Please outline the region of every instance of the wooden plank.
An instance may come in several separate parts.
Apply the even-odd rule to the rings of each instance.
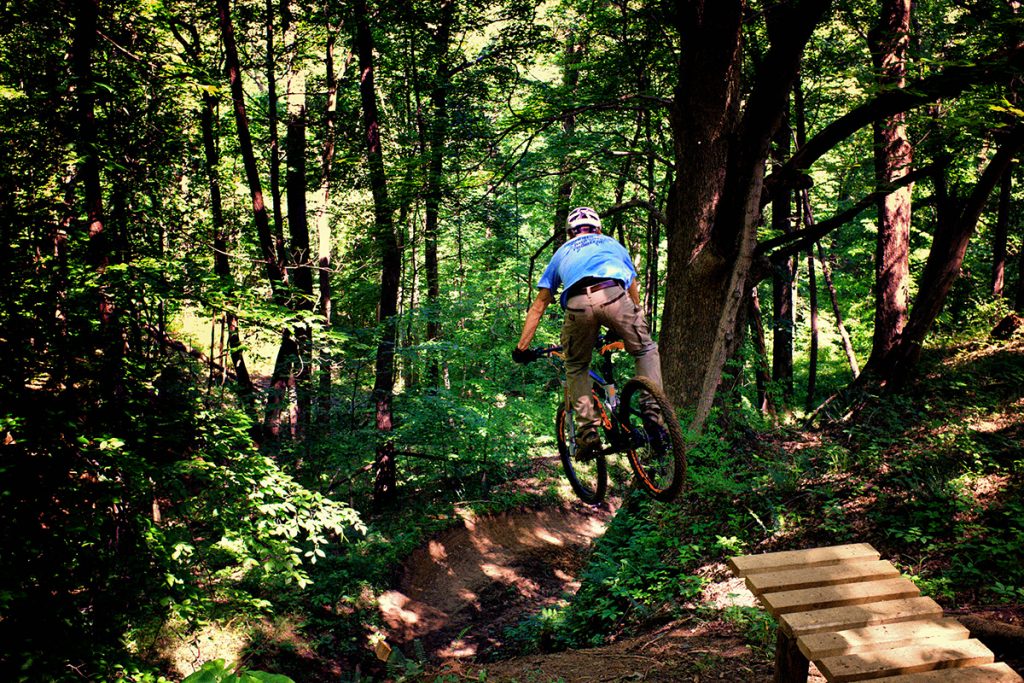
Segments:
[[[813,660],[849,654],[904,647],[916,644],[935,644],[945,641],[965,640],[970,637],[970,631],[954,618],[898,622],[830,632],[818,633],[801,636],[798,640],[800,649],[808,659]]]
[[[941,646],[922,645],[899,648],[883,651],[823,658],[815,663],[828,681],[838,683],[869,680],[890,676],[940,669],[969,667],[993,662],[994,654],[978,640],[970,639],[954,642],[945,642]]]
[[[895,623],[932,617],[937,618],[942,616],[942,609],[932,598],[923,596],[899,600],[886,601],[867,604],[785,614],[779,617],[779,627],[788,634],[797,636],[828,631],[838,631],[880,624]]]
[[[919,596],[919,589],[909,580],[904,578],[871,581],[765,594],[758,598],[774,616],[795,612],[816,610],[844,606],[914,597]]]
[[[843,562],[835,565],[767,572],[754,574],[746,578],[746,586],[756,595],[774,592],[803,589],[861,581],[878,580],[898,577],[901,573],[887,560],[868,560]]]
[[[994,663],[969,668],[949,669],[911,674],[875,679],[874,683],[1023,683],[1024,679],[1005,663]]]
[[[728,560],[728,566],[737,576],[744,577],[761,572],[830,565],[853,560],[877,560],[881,556],[873,547],[865,543],[857,543],[837,546],[733,557]]]

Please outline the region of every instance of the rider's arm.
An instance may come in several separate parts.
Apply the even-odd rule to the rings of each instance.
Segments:
[[[629,286],[628,293],[630,297],[637,306],[641,305],[640,304],[639,294],[637,280],[638,279],[634,279]]]
[[[554,300],[550,289],[544,288],[540,288],[536,298],[527,313],[521,337],[517,345],[518,350],[526,350],[529,346],[545,310]]]

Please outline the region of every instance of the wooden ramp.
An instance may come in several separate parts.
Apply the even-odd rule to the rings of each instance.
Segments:
[[[775,683],[806,683],[811,660],[830,682],[872,681],[876,683],[929,683],[940,680],[948,683],[1013,682],[1024,683],[1024,679],[1005,664],[994,662],[994,654],[955,619],[944,617],[940,606],[933,599],[921,596],[917,587],[867,543],[844,545],[730,558],[729,566],[736,575],[744,578],[749,589],[778,622]]]

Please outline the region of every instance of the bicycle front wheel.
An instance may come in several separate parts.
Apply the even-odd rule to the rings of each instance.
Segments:
[[[677,496],[681,489],[686,469],[684,442],[681,428],[675,414],[674,409],[662,390],[646,377],[641,376],[628,380],[621,395],[620,419],[632,446],[628,452],[630,464],[641,487],[659,501],[671,501]]]
[[[592,459],[584,461],[576,458],[577,448],[575,438],[576,434],[575,411],[567,411],[564,403],[558,407],[556,419],[556,435],[559,453],[563,468],[574,493],[583,501],[590,504],[600,503],[605,497],[607,486],[607,467],[605,455],[598,455]]]

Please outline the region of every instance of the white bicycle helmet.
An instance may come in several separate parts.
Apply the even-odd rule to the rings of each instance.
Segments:
[[[568,215],[566,222],[566,230],[570,237],[576,235],[584,228],[589,226],[600,233],[602,227],[601,220],[597,212],[593,209],[589,207],[579,207],[572,210]]]

